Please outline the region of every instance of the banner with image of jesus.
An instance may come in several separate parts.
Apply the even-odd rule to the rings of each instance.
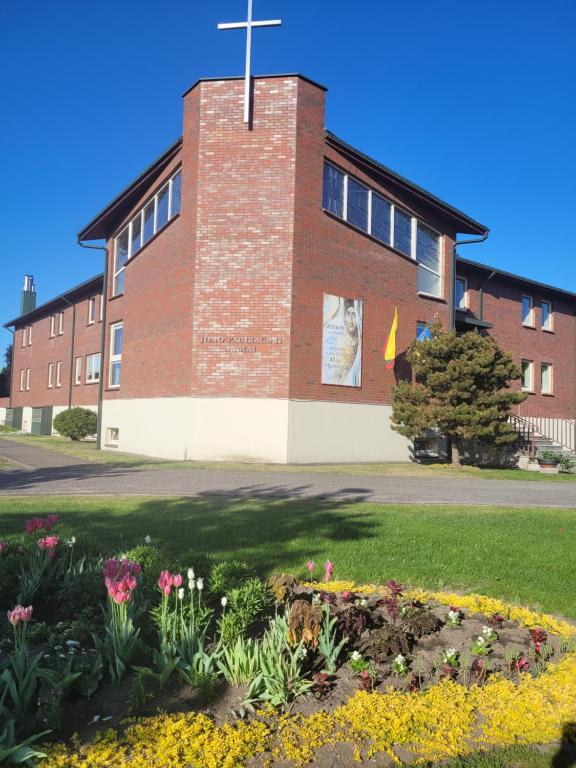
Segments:
[[[323,300],[322,370],[321,384],[361,387],[362,322],[362,300],[341,297],[324,293]]]

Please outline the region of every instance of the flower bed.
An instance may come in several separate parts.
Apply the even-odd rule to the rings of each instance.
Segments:
[[[150,542],[105,560],[97,554],[78,553],[76,540],[51,532],[60,523],[53,518],[28,521],[24,536],[0,545],[0,579],[11,569],[19,582],[10,602],[1,650],[0,749],[10,750],[13,759],[40,760],[41,768],[152,768],[301,765],[319,758],[344,766],[372,756],[397,763],[438,760],[496,746],[545,743],[566,738],[565,725],[576,722],[576,627],[565,621],[481,596],[407,590],[392,580],[383,587],[333,581],[333,563],[326,563],[323,583],[299,582],[283,573],[263,583],[243,563],[202,564],[203,576],[191,565],[170,563]],[[35,750],[39,729],[50,730],[52,742]],[[162,707],[172,713],[126,720],[126,715],[153,712]],[[66,741],[75,729],[80,736]]]

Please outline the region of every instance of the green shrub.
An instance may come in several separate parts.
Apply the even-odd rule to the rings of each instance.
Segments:
[[[95,412],[89,409],[76,407],[62,412],[57,415],[54,420],[54,428],[63,436],[68,437],[72,440],[76,441],[95,434],[97,430],[97,416]]]
[[[570,473],[575,466],[575,462],[568,456],[562,455],[559,460],[558,464],[560,472]]]
[[[249,567],[245,561],[232,560],[216,564],[212,567],[210,575],[210,589],[216,596],[221,597],[228,594],[231,590],[240,586],[245,582],[255,576],[253,569]]]
[[[256,578],[252,578],[244,582],[240,587],[230,590],[228,598],[229,602],[230,610],[239,616],[244,627],[247,629],[258,620],[264,617],[272,608],[274,603],[273,596],[268,586],[262,581]]]
[[[55,613],[58,620],[74,620],[83,610],[100,615],[100,605],[106,602],[106,590],[101,570],[87,570],[75,575],[74,579],[70,579],[57,590],[54,596]]]

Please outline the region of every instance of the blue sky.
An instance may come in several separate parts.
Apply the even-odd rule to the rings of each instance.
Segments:
[[[488,242],[461,250],[464,256],[576,291],[575,247],[566,234],[574,227],[576,153],[576,46],[576,4],[571,0],[505,0],[438,0],[342,2],[338,0],[254,0],[254,18],[283,18],[283,27],[254,32],[254,74],[300,72],[328,86],[326,126],[339,136],[490,227]],[[0,166],[3,172],[0,199],[0,321],[16,317],[23,274],[34,274],[40,303],[102,270],[100,253],[83,251],[76,244],[76,233],[134,177],[181,134],[182,94],[197,78],[243,74],[244,32],[217,32],[216,23],[245,19],[246,0],[205,1],[175,0],[168,4],[142,0],[83,2],[68,0],[0,0]],[[0,353],[12,336],[1,330]]]

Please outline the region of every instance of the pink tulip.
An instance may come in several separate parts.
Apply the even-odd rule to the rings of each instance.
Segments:
[[[44,529],[48,532],[58,523],[59,519],[59,514],[49,514],[44,520]]]
[[[308,560],[306,564],[307,571],[308,570],[311,574],[315,569],[315,564],[312,560]]]
[[[33,610],[32,606],[25,607],[21,605],[17,605],[12,611],[8,611],[7,614],[8,621],[14,626],[16,626],[21,622],[27,623],[31,619]]]
[[[172,580],[173,586],[177,588],[181,587],[183,580],[182,575],[180,574],[174,574]]]
[[[324,579],[325,582],[331,580],[333,574],[334,566],[332,562],[328,560],[325,564]]]
[[[7,546],[8,546],[6,542],[0,540],[0,555],[6,550]]]
[[[118,559],[112,558],[105,561],[103,570],[104,580],[109,597],[119,604],[124,603],[130,600],[132,593],[136,588],[138,584],[137,577],[141,572],[141,567],[136,561],[132,561],[125,559]]]

